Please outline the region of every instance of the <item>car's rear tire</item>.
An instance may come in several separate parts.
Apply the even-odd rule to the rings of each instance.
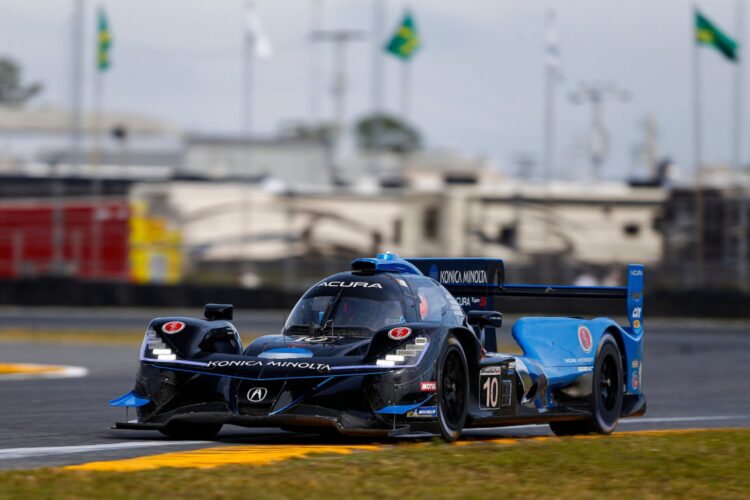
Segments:
[[[621,413],[623,401],[623,386],[624,380],[621,354],[616,342],[611,334],[605,334],[600,341],[593,371],[592,384],[592,393],[590,403],[591,417],[584,420],[553,422],[549,424],[553,433],[559,436],[591,433],[610,434],[616,427]]]
[[[214,438],[220,431],[223,425],[220,423],[201,423],[181,422],[171,422],[159,430],[160,433],[174,439],[189,439],[206,440]]]
[[[460,342],[451,333],[446,340],[439,358],[437,382],[438,396],[438,421],[442,437],[449,442],[456,441],[460,436],[467,418],[469,385],[468,370],[466,357]]]

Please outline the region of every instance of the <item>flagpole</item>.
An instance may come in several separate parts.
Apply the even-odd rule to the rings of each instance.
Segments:
[[[93,141],[92,164],[93,170],[92,193],[93,220],[92,229],[92,278],[98,278],[101,270],[102,233],[101,228],[102,199],[101,156],[102,109],[103,93],[103,77],[102,72],[98,67],[95,73],[94,86],[94,106]]]
[[[401,78],[401,108],[403,117],[406,122],[409,122],[410,108],[411,103],[410,94],[411,77],[410,72],[410,61],[402,61]]]
[[[736,171],[741,175],[739,186],[738,221],[737,248],[738,270],[738,288],[743,289],[748,287],[748,213],[749,208],[748,204],[746,180],[742,163],[743,107],[744,68],[743,63],[746,54],[742,49],[745,42],[745,25],[743,0],[736,0],[736,34],[740,49],[737,59],[737,66],[735,72],[734,136],[734,158]]]
[[[242,133],[244,137],[245,149],[242,156],[244,164],[247,175],[252,167],[252,156],[253,96],[254,54],[259,33],[250,32],[250,26],[246,26],[243,35],[243,67],[242,90]],[[245,277],[251,272],[250,260],[252,248],[251,239],[251,215],[250,198],[247,180],[249,176],[238,172],[240,180],[239,184],[240,206],[240,226],[241,242],[240,246],[241,274],[240,284],[244,284]],[[245,16],[255,16],[253,0],[247,0]]]
[[[704,278],[704,210],[704,197],[701,172],[702,156],[702,113],[699,46],[697,42],[694,27],[693,32],[693,95],[694,127],[693,132],[695,189],[694,193],[695,217],[695,247],[696,281],[698,286],[702,286]],[[699,9],[694,5],[694,19]]]

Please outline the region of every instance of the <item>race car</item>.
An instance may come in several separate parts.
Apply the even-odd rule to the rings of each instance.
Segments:
[[[211,438],[226,424],[253,427],[276,427],[290,431],[317,432],[331,430],[348,435],[401,437],[440,436],[449,441],[457,440],[464,429],[547,423],[555,434],[612,433],[620,418],[643,415],[647,407],[642,389],[643,343],[643,265],[628,265],[627,287],[589,287],[505,284],[503,261],[495,259],[403,259],[392,253],[354,260],[350,271],[335,274],[316,283],[298,300],[279,334],[261,336],[245,347],[231,321],[234,307],[224,304],[206,304],[203,319],[169,317],[152,319],[146,331],[133,390],[109,403],[114,406],[136,407],[138,418],[115,423],[116,429],[152,429],[177,438]],[[502,327],[502,315],[493,305],[508,296],[597,299],[625,299],[630,324],[622,327],[609,318],[547,317],[522,317],[512,325],[512,336],[523,355],[497,352],[496,329]]]

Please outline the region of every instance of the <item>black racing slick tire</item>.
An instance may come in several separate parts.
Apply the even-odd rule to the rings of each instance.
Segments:
[[[596,433],[598,434],[609,434],[614,431],[618,423],[622,408],[623,400],[623,388],[624,380],[621,354],[616,342],[611,334],[605,334],[600,341],[594,367],[592,381],[592,392],[590,401],[591,417],[585,420],[554,422],[549,423],[552,432],[558,436],[567,435]]]
[[[442,437],[449,442],[456,441],[460,436],[467,418],[468,406],[469,381],[467,361],[463,348],[455,336],[449,334],[444,344],[438,362],[437,388],[438,392],[438,422]]]
[[[214,438],[220,431],[223,424],[219,423],[205,423],[175,422],[171,422],[159,430],[160,433],[174,439],[189,439],[206,440]]]

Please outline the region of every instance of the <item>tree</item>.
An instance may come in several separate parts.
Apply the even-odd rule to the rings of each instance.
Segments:
[[[365,117],[358,121],[355,128],[358,147],[365,152],[385,151],[397,153],[409,153],[421,149],[421,137],[419,131],[398,117],[386,114],[374,114]]]
[[[21,80],[22,72],[20,67],[14,60],[4,57],[0,57],[0,105],[19,106],[19,107],[24,105],[42,90],[42,85],[36,82],[26,85],[21,85]]]

